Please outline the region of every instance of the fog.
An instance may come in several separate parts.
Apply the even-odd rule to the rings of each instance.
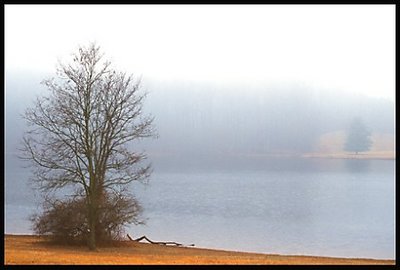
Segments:
[[[331,89],[319,89],[299,83],[285,83],[265,85],[259,84],[223,84],[187,81],[162,81],[142,79],[142,93],[148,92],[144,105],[144,113],[152,115],[159,137],[155,139],[148,139],[133,143],[132,147],[140,151],[147,151],[150,159],[155,161],[156,168],[164,167],[164,163],[173,166],[182,166],[191,162],[199,165],[203,163],[222,162],[228,164],[239,157],[263,155],[296,155],[317,151],[318,140],[325,134],[339,131],[345,132],[353,118],[360,116],[373,134],[390,134],[394,136],[394,102],[389,99],[369,97],[365,95]],[[31,105],[37,95],[46,95],[46,89],[40,84],[41,80],[51,74],[22,74],[7,74],[6,95],[6,137],[7,169],[20,163],[14,157],[25,127],[25,123],[21,116],[26,108]],[[173,164],[169,163],[175,158],[180,160]]]
[[[280,162],[266,162],[262,157],[287,155],[294,156],[312,152],[318,152],[318,142],[324,134],[346,131],[354,117],[361,117],[373,134],[386,134],[394,141],[394,102],[386,98],[379,98],[332,89],[319,89],[305,84],[283,82],[269,85],[255,84],[223,84],[187,81],[171,81],[153,80],[142,78],[142,92],[148,92],[144,104],[144,113],[152,115],[159,138],[132,142],[131,147],[137,150],[146,152],[155,172],[172,171],[180,172],[190,170],[221,170],[244,169],[253,170],[275,166]],[[46,73],[15,73],[7,72],[6,77],[5,122],[5,151],[6,185],[7,201],[17,201],[29,197],[33,200],[34,193],[28,191],[32,187],[26,185],[27,176],[31,174],[28,168],[24,168],[26,164],[17,158],[18,150],[26,125],[22,116],[27,107],[31,107],[37,95],[46,95],[47,91],[40,81],[52,74]],[[395,150],[390,148],[381,150]]]
[[[316,140],[324,133],[345,129],[354,116],[361,116],[372,130],[379,133],[393,133],[393,124],[394,106],[390,101],[359,96],[346,95],[342,93],[323,93],[317,89],[311,89],[301,85],[265,86],[257,86],[261,89],[253,89],[244,85],[224,86],[178,84],[174,85],[161,85],[168,90],[162,91],[153,86],[154,91],[150,92],[147,107],[155,116],[160,135],[159,140],[152,145],[154,151],[193,153],[250,154],[283,153],[287,152],[292,153],[310,152],[314,150]]]

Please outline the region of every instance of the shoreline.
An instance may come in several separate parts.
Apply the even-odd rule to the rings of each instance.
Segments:
[[[263,265],[278,264],[304,265],[315,264],[369,265],[374,264],[381,264],[394,265],[396,260],[386,259],[358,258],[348,258],[302,255],[290,255],[270,254],[236,251],[191,247],[181,247],[158,245],[136,242],[127,240],[115,241],[112,246],[104,247],[99,247],[97,251],[90,251],[84,246],[66,246],[51,244],[43,236],[29,235],[4,234],[4,239],[5,247],[4,251],[5,257],[5,264],[83,264],[137,264],[142,265],[163,264],[174,265],[181,264],[206,265],[217,264],[227,264],[231,265],[240,264],[259,264]]]
[[[381,154],[377,154],[361,153],[357,154],[347,153],[307,153],[300,156],[303,158],[311,158],[332,159],[343,159],[364,160],[394,160],[396,159],[394,155],[395,154],[386,154],[388,153]]]
[[[363,159],[374,160],[396,160],[395,151],[371,151],[369,152],[361,152],[357,154],[348,152],[316,152],[294,153],[289,152],[287,153],[242,153],[228,154],[227,156],[235,157],[240,158],[310,158],[333,159],[360,159],[365,160]]]

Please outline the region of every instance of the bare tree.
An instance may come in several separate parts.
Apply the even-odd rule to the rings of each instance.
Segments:
[[[152,124],[153,118],[142,114],[142,107],[145,94],[139,93],[140,87],[140,80],[133,80],[133,76],[112,69],[110,61],[104,61],[98,45],[91,44],[87,47],[80,47],[77,53],[73,55],[73,61],[68,64],[60,63],[57,69],[57,79],[54,78],[42,81],[51,93],[47,96],[39,97],[32,108],[26,109],[25,118],[30,126],[23,139],[22,158],[29,161],[34,168],[34,180],[43,191],[57,190],[70,185],[79,187],[83,189],[87,208],[87,215],[89,231],[88,244],[90,249],[96,249],[96,225],[99,219],[99,207],[107,189],[117,191],[121,188],[136,180],[142,181],[147,180],[151,172],[151,165],[141,165],[146,156],[144,152],[134,152],[131,142],[139,139],[156,136]]]

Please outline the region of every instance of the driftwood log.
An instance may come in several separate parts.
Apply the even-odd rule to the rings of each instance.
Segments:
[[[182,246],[184,245],[176,242],[165,242],[153,241],[148,238],[145,236],[140,237],[136,239],[133,239],[128,233],[127,235],[128,239],[132,241],[140,242],[141,240],[145,240],[150,243],[152,244],[165,245],[169,245]],[[196,245],[192,244],[188,246],[194,246]]]

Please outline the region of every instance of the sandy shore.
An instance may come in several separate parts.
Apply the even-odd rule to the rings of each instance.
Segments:
[[[333,264],[356,265],[384,264],[391,265],[395,264],[395,260],[356,259],[325,257],[303,256],[289,256],[226,251],[195,248],[191,247],[186,247],[164,246],[128,241],[124,241],[116,242],[113,247],[101,247],[96,251],[90,251],[85,247],[74,247],[49,244],[44,237],[25,235],[5,235],[5,264],[9,265],[14,264],[22,265],[39,264],[80,264],[84,265],[93,264],[98,265],[102,264],[133,265],[153,265],[157,264],[168,265],[197,265],[226,264],[233,265],[238,264],[257,265],[270,265],[274,264],[289,265]]]

